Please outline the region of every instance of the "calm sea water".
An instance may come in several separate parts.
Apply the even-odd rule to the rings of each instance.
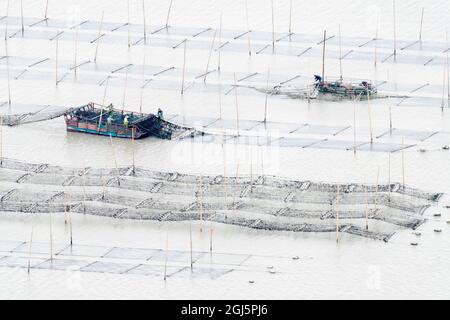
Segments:
[[[219,225],[214,226],[214,248],[219,252],[261,255],[249,271],[236,271],[214,280],[192,279],[171,279],[166,283],[157,277],[37,270],[28,278],[24,269],[0,268],[0,298],[349,298],[449,298],[450,277],[447,269],[450,264],[449,211],[441,206],[450,202],[445,195],[440,204],[430,208],[425,214],[429,221],[419,228],[423,235],[418,239],[408,230],[399,230],[388,244],[345,235],[337,245],[333,234],[299,234],[266,232]],[[162,170],[209,174],[234,173],[238,164],[240,173],[256,172],[293,178],[340,182],[375,182],[378,170],[380,181],[386,183],[388,178],[388,157],[387,153],[341,151],[335,150],[252,147],[252,151],[262,155],[249,161],[249,145],[225,146],[226,162],[220,146],[206,146],[148,139],[135,142],[136,163],[141,166]],[[3,156],[29,161],[75,166],[114,166],[113,150],[108,139],[66,133],[63,119],[56,120],[3,129]],[[386,0],[369,5],[364,1],[293,1],[292,31],[320,37],[324,28],[336,35],[339,23],[345,37],[375,37],[377,21],[379,37],[392,39],[393,29],[392,2]],[[86,216],[74,216],[74,239],[77,244],[135,247],[164,248],[167,232],[171,249],[189,250],[189,228],[186,224],[122,221]],[[22,79],[11,81],[13,103],[62,105],[73,106],[103,99],[104,87],[84,84],[71,75],[56,88],[53,82]],[[450,135],[443,135],[440,141],[425,141],[420,147],[429,150],[421,154],[415,147],[405,152],[405,179],[407,184],[426,190],[446,193],[450,192],[450,154],[439,150],[445,144],[450,144]],[[180,1],[174,0],[170,25],[189,27],[218,27],[221,12],[224,29],[246,30],[245,1]],[[268,118],[272,121],[329,125],[353,125],[353,103],[315,102],[311,103],[279,97],[269,97]],[[446,1],[409,1],[397,1],[397,34],[399,39],[415,41],[418,37],[421,11],[424,6],[423,40],[444,42],[449,13]],[[321,59],[305,56],[300,58],[277,55],[249,55],[243,52],[221,54],[222,70],[233,72],[267,72],[268,66],[274,74],[312,74],[321,72]],[[216,118],[219,113],[219,96],[215,93],[192,90],[181,96],[177,90],[152,90],[151,85],[144,93],[143,111],[154,112],[160,106],[168,113]],[[343,61],[343,72],[345,77],[386,79],[387,73],[399,83],[427,83],[442,86],[442,66],[434,65],[379,63],[375,71],[373,61]],[[50,1],[49,16],[62,19],[99,20],[103,10],[106,21],[126,23],[127,19],[126,1]],[[393,107],[394,128],[428,131],[450,131],[449,112],[435,107]],[[36,241],[49,242],[48,216],[42,215],[35,218],[3,213],[0,219],[0,240],[28,241],[33,224]],[[144,51],[141,45],[129,49],[125,45],[100,44],[99,61],[121,64],[141,63]],[[9,55],[28,57],[53,57],[55,47],[47,41],[30,39],[12,38],[8,45]],[[272,32],[270,1],[248,0],[250,29]],[[265,96],[261,94],[243,94],[238,96],[240,119],[263,120]],[[146,62],[153,65],[182,67],[183,51],[149,47],[146,51]],[[146,1],[148,25],[161,25],[165,23],[169,1]],[[275,2],[275,31],[287,32],[289,25],[289,0]],[[374,131],[388,129],[389,111],[387,102],[371,109]],[[209,51],[192,49],[187,52],[187,68],[205,71]],[[120,165],[131,164],[132,151],[129,141],[114,140],[114,152]],[[366,103],[359,103],[357,110],[358,137],[368,140],[368,109]],[[24,14],[28,17],[44,17],[45,1],[24,0]],[[61,217],[53,217],[54,242],[68,243],[68,231]],[[193,241],[195,250],[209,250],[209,235],[196,224]],[[223,118],[235,119],[235,96],[221,96]],[[125,95],[126,108],[137,110],[141,91],[130,86]],[[391,155],[392,180],[402,180],[401,153]],[[78,43],[78,61],[93,59],[94,44]],[[74,60],[74,42],[60,41],[60,59]],[[141,1],[130,0],[130,21],[142,23]],[[124,88],[114,87],[107,92],[106,101],[122,105]],[[339,60],[327,58],[327,74],[339,77]],[[9,15],[20,16],[19,1],[13,1]],[[2,80],[0,87],[3,101],[7,96],[7,83]],[[218,66],[215,53],[211,60],[212,69]],[[269,274],[267,266],[273,266],[279,273]],[[418,247],[409,246],[412,240],[420,242]],[[439,219],[432,216],[439,211],[443,216]],[[380,55],[391,50],[380,48]],[[437,228],[444,230],[440,234],[433,232]],[[4,11],[6,1],[0,3]],[[275,255],[289,258],[275,259]],[[299,255],[299,260],[288,259]]]

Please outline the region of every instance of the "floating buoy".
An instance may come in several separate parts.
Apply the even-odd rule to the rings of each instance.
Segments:
[[[434,232],[439,233],[443,231],[440,229],[434,229]]]
[[[251,284],[253,284],[255,282],[252,280],[247,281]]]
[[[299,260],[299,256],[295,256],[291,258],[294,260]]]
[[[449,150],[450,148],[448,145],[445,145],[445,147],[444,145],[442,149],[445,150]]]
[[[437,213],[432,216],[436,217],[441,217],[441,214],[439,213]]]
[[[414,232],[413,234],[416,236],[421,236],[421,233],[419,232]]]
[[[269,266],[266,268],[270,269],[273,269],[273,266]]]
[[[271,269],[270,271],[269,269],[269,273],[274,274],[276,273],[275,270]]]
[[[417,246],[419,244],[416,242],[411,242],[410,244],[413,246]]]
[[[421,149],[419,150],[421,153],[425,153],[426,151],[426,149]]]

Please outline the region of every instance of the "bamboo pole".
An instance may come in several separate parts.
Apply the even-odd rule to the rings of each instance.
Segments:
[[[49,0],[47,0],[46,3],[45,10],[44,19],[47,20],[48,18],[48,8]]]
[[[236,77],[236,73],[234,73],[234,77],[235,95],[235,101],[236,111],[237,135],[237,136],[241,135],[239,133],[239,118],[238,101],[237,88]]]
[[[353,117],[353,142],[354,146],[353,151],[354,151],[354,155],[356,155],[356,121],[356,110],[357,98],[356,96],[354,100]]]
[[[23,6],[23,0],[20,0],[21,14],[21,32],[23,38],[24,36],[24,21]]]
[[[420,23],[419,40],[420,46],[422,49],[422,35],[423,27],[424,11],[424,7],[422,7],[421,18]]]
[[[221,99],[222,92],[222,88],[221,79],[219,75],[218,82],[219,91],[218,89],[219,106],[219,120],[223,119],[222,118],[222,97]]]
[[[132,47],[131,46],[130,28],[130,2],[131,1],[127,0],[127,27],[128,43],[128,48]]]
[[[378,165],[377,169],[376,186],[375,203],[374,209],[377,210],[378,202],[379,183],[380,168]]]
[[[369,207],[368,198],[368,189],[365,178],[364,180],[364,184],[365,202],[365,227],[367,231],[368,229],[368,214],[369,210],[368,205]]]
[[[245,11],[246,19],[247,33],[248,51],[249,56],[251,56],[251,44],[250,35],[251,31],[249,25],[248,5],[248,1],[246,0],[245,0]]]
[[[77,72],[77,59],[78,43],[78,36],[79,28],[77,25],[75,35],[75,45],[74,62],[74,74],[76,78]]]
[[[447,106],[449,109],[450,105],[450,83],[449,79],[450,75],[450,67],[449,54],[449,50],[447,50],[446,53],[446,68],[447,76],[446,74],[447,88]],[[446,45],[448,49],[449,47],[449,43],[448,34],[448,30],[446,33]]]
[[[148,43],[147,42],[146,27],[146,17],[145,4],[145,0],[142,0],[142,5],[143,21],[143,32],[144,44]]]
[[[275,34],[274,17],[274,7],[273,0],[271,0],[271,4],[272,20],[272,52],[275,53]]]
[[[389,115],[389,128],[390,136],[392,137],[393,128],[392,117],[392,108],[391,99],[391,95],[388,96]],[[388,78],[390,78],[389,73],[389,69],[387,72],[387,80],[389,84],[390,79]]]
[[[288,31],[289,35],[289,39],[291,40],[292,28],[292,10],[293,6],[292,2],[294,1],[290,0],[289,18],[289,27]]]
[[[402,138],[402,178],[403,190],[405,190],[405,170],[404,153],[404,138]]]
[[[166,246],[165,250],[166,252],[165,256],[164,273],[164,281],[168,280],[167,279],[167,270],[168,254],[168,240],[169,242],[168,231],[166,234]]]
[[[166,23],[165,25],[166,29],[169,27],[169,22],[170,14],[173,2],[173,0],[171,0],[170,3],[167,14]]]
[[[125,109],[126,95],[127,90],[128,76],[128,67],[126,68],[125,79],[124,88],[122,104],[122,111],[126,110]]]
[[[103,110],[105,106],[105,101],[107,93],[107,91],[109,83],[110,76],[107,76],[104,93],[102,102],[101,111],[99,119],[97,131],[101,130],[100,129],[103,117]],[[111,128],[108,128],[108,130],[111,130]]]
[[[340,74],[340,78],[341,82],[343,80],[342,67],[342,53],[341,36],[341,26],[339,23],[339,62]]]
[[[55,85],[58,86],[58,58],[59,40],[59,30],[57,30],[56,43],[55,61]]]
[[[114,161],[117,174],[117,179],[118,185],[120,188],[120,172],[118,166],[117,160],[113,143],[113,141],[111,133],[110,134],[110,142],[112,150],[113,156]]]
[[[28,277],[30,276],[31,262],[31,258],[32,246],[33,240],[34,226],[32,225],[30,237],[29,251],[28,260],[27,269]]]
[[[142,84],[140,93],[140,97],[139,112],[142,113],[143,100],[143,96],[145,84],[145,75],[146,57],[146,48],[144,47],[143,61],[142,76]]]
[[[50,260],[52,263],[53,259],[53,238],[52,221],[52,214],[50,211],[49,216],[49,227],[50,232],[49,236],[50,236]]]
[[[446,74],[447,70],[446,66],[446,62],[444,62],[443,67],[443,79],[442,94],[441,111],[442,112],[444,111],[445,103],[445,91],[447,76]]]
[[[102,14],[99,29],[96,44],[95,54],[94,57],[94,63],[98,62],[97,61],[98,50],[101,39],[101,34],[103,26],[104,15],[104,11],[102,11]]]
[[[6,5],[6,17],[7,19],[5,25],[5,36],[4,34],[5,46],[8,38],[8,26],[9,10],[10,2],[11,1],[7,0]]]
[[[186,45],[187,39],[185,39],[184,42],[184,46],[183,65],[182,80],[181,95],[185,94],[184,93],[184,88],[185,76],[186,60]]]
[[[191,273],[193,270],[193,253],[192,232],[192,220],[190,217],[189,226],[189,230],[190,248],[190,265]]]
[[[322,81],[325,81],[325,57],[326,41],[326,30],[324,30],[323,48],[322,57]]]
[[[5,44],[6,63],[7,65],[7,78],[8,96],[8,101],[9,111],[11,111],[11,94],[10,75],[9,59],[8,50],[8,42],[6,39]]]
[[[132,129],[132,175],[135,176],[135,128],[136,128],[133,124],[131,131]]]
[[[340,200],[339,197],[340,186],[338,183],[337,187],[336,204],[336,241],[338,244],[339,240],[339,206],[340,202],[338,201]]]
[[[4,165],[3,164],[3,116],[4,115],[0,114],[0,166]]]
[[[221,67],[221,55],[222,37],[221,39],[222,33],[222,12],[220,13],[219,24],[219,42],[218,44],[219,46],[217,50],[218,52],[218,70],[220,73]]]
[[[206,84],[206,80],[208,73],[209,66],[212,53],[214,46],[216,36],[217,32],[217,30],[215,30],[213,38],[211,44],[208,58],[205,73],[203,81],[205,85]]]
[[[390,202],[391,198],[391,152],[388,152],[388,202]]]
[[[370,99],[370,95],[368,87],[367,88],[367,95],[368,109],[369,121],[370,139],[370,143],[373,144],[373,136],[372,119],[371,108]]]
[[[393,10],[394,28],[394,51],[393,53],[394,57],[394,61],[396,61],[397,53],[397,38],[396,21],[396,2],[397,1],[393,0]]]
[[[270,68],[268,68],[267,77],[266,89],[265,102],[264,117],[264,121],[263,119],[264,124],[266,124],[267,116],[268,103],[269,85],[270,72]]]

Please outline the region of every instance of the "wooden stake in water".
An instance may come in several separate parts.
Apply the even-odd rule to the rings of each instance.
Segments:
[[[251,55],[251,46],[250,37],[251,31],[249,25],[248,5],[248,4],[247,0],[245,0],[245,5],[246,21],[247,31],[248,49],[248,53],[250,57]]]
[[[32,249],[33,237],[34,227],[32,224],[30,239],[29,249],[29,253],[27,269],[28,276],[30,276],[31,262],[31,255]]]
[[[96,44],[96,46],[94,58],[94,63],[98,62],[97,61],[97,57],[99,45],[101,40],[101,35],[103,26],[104,14],[104,10],[102,13],[99,29]]]
[[[5,36],[4,34],[5,46],[8,38],[8,25],[9,11],[9,7],[10,3],[9,2],[11,1],[7,0],[6,5],[6,17],[7,19],[5,25]]]
[[[79,28],[77,25],[75,35],[75,44],[74,61],[74,74],[76,78],[77,72],[77,58],[78,42],[78,36]]]
[[[374,205],[374,209],[377,210],[378,200],[379,184],[379,180],[380,168],[378,165],[377,169],[376,186],[376,191]]]
[[[424,11],[424,7],[422,7],[421,18],[420,23],[419,40],[420,46],[422,49],[422,35],[423,27]]]
[[[368,215],[369,211],[368,194],[368,187],[364,178],[364,183],[365,201],[365,216],[366,230],[368,230]]]
[[[341,37],[341,26],[339,23],[339,62],[340,74],[340,78],[341,82],[343,80],[342,69],[342,54]]]
[[[275,35],[274,18],[274,7],[273,0],[271,0],[271,4],[272,20],[272,50],[274,54],[275,52]]]
[[[210,61],[212,53],[214,46],[216,36],[217,32],[217,30],[215,30],[213,38],[211,44],[208,58],[206,68],[204,77],[203,81],[206,85],[206,80],[208,73]]]
[[[236,75],[234,72],[234,77],[235,95],[235,99],[236,113],[237,135],[237,136],[241,135],[239,133],[239,116],[238,103],[237,88]]]
[[[128,67],[126,70],[125,77],[124,90],[123,94],[122,107],[122,111],[126,110],[125,109],[126,95],[127,90],[128,76]]]
[[[165,27],[168,28],[169,26],[169,22],[170,14],[172,6],[173,0],[171,0],[170,3],[167,14],[166,22]]]
[[[336,205],[336,241],[338,244],[339,240],[339,207],[340,201],[339,197],[340,185],[337,185]]]
[[[111,133],[110,134],[110,142],[112,150],[113,156],[114,161],[117,175],[117,180],[119,188],[120,186],[120,172],[118,166],[117,160],[113,143],[113,141]]]
[[[393,0],[393,11],[394,29],[394,50],[393,54],[394,56],[394,61],[396,61],[397,53],[397,38],[396,21],[396,2],[397,1]]]
[[[3,116],[4,115],[0,114],[0,166],[4,165],[3,164]]]
[[[444,62],[443,67],[443,78],[442,95],[441,109],[442,113],[444,111],[445,103],[445,94],[446,82],[448,78],[447,77],[447,71],[446,62]]]
[[[166,281],[167,277],[167,270],[168,254],[168,241],[169,243],[168,231],[166,234],[166,246],[165,250],[166,252],[165,256],[164,273],[164,281]]]
[[[24,22],[23,7],[23,0],[20,1],[21,11],[21,32],[23,38],[24,36]]]
[[[147,42],[146,29],[146,19],[145,4],[145,0],[142,0],[142,4],[143,18],[143,32],[144,44],[148,43]]]
[[[47,0],[46,3],[45,10],[44,19],[47,20],[48,18],[48,8],[49,0]]]
[[[391,152],[388,152],[388,202],[390,202],[391,198]]]
[[[143,96],[145,85],[145,75],[146,57],[146,48],[144,47],[143,61],[142,74],[142,84],[140,93],[140,97],[139,112],[142,113],[143,100]]]
[[[58,86],[58,56],[59,38],[59,30],[57,30],[56,43],[55,41],[56,45],[55,62],[55,85]]]
[[[8,50],[8,42],[6,39],[5,44],[6,64],[7,66],[7,79],[8,97],[8,102],[9,110],[11,110],[11,94],[10,77],[9,59]]]
[[[130,49],[131,45],[130,28],[130,4],[129,0],[127,0],[127,25],[128,41],[128,46]]]
[[[189,228],[190,246],[190,265],[191,273],[193,270],[193,251],[192,234],[192,221],[190,218],[189,224]]]
[[[52,222],[52,214],[50,211],[49,216],[49,225],[50,235],[49,233],[50,239],[50,260],[53,261],[53,239]]]
[[[369,120],[370,138],[370,143],[373,144],[373,134],[372,121],[371,108],[370,99],[370,95],[368,87],[367,88],[367,96],[368,108]]]
[[[132,126],[132,175],[135,176],[135,132],[136,127],[134,126]]]
[[[292,6],[293,8],[292,3],[294,1],[290,0],[289,18],[289,27],[288,31],[289,35],[289,39],[291,40],[292,28]]]
[[[266,90],[265,101],[264,118],[263,122],[266,123],[267,117],[268,102],[269,88],[270,69],[271,68],[268,68],[267,77]]]
[[[218,54],[218,70],[220,73],[221,65],[221,51],[222,41],[221,37],[222,31],[222,12],[220,13],[219,26],[219,37],[218,50],[217,48]]]
[[[353,132],[354,148],[354,155],[356,155],[356,107],[357,99],[356,96],[354,101],[353,123]]]
[[[402,138],[402,178],[403,190],[405,190],[405,171],[404,154],[404,138]]]
[[[182,81],[181,93],[183,96],[184,92],[184,88],[185,76],[186,60],[186,47],[187,39],[185,39],[184,42],[184,49],[183,60],[183,64]]]
[[[322,57],[322,81],[325,81],[325,57],[326,41],[326,30],[324,30],[323,48]]]
[[[392,108],[391,99],[391,95],[389,94],[388,98],[389,116],[389,128],[390,136],[392,137],[393,128],[392,119]],[[387,72],[387,81],[389,84],[389,69]]]

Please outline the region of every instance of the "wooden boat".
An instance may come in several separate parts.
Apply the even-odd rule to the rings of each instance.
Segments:
[[[331,95],[342,98],[355,98],[367,96],[374,97],[377,95],[377,91],[375,87],[369,82],[365,81],[361,81],[360,83],[346,83],[341,80],[331,81],[324,81],[321,76],[315,74],[315,83],[314,85],[315,89],[319,95]]]
[[[153,136],[163,139],[170,139],[184,132],[193,131],[188,128],[184,128],[164,120],[161,115],[148,114],[121,110],[113,109],[111,104],[108,108],[91,102],[83,106],[69,109],[64,115],[67,127],[67,131],[86,133],[120,138],[137,139]]]

